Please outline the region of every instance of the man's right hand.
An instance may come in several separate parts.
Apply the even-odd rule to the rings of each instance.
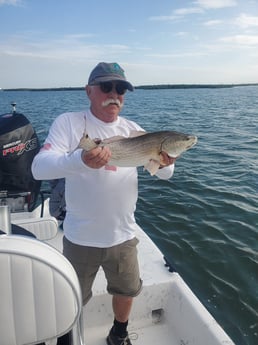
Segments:
[[[106,165],[110,159],[111,157],[111,152],[109,148],[107,147],[100,147],[100,146],[88,151],[83,150],[81,156],[83,162],[89,167],[94,169],[98,169]]]

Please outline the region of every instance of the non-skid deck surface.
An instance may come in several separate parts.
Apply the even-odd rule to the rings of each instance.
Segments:
[[[180,343],[174,337],[168,325],[156,324],[152,326],[146,326],[145,328],[137,329],[137,325],[130,325],[129,330],[129,334],[132,344],[133,345],[179,345]],[[85,345],[106,345],[106,337],[110,329],[105,326],[100,327],[93,328],[87,329],[86,327],[85,334]]]

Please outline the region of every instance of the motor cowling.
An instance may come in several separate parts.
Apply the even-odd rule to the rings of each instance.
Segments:
[[[10,194],[22,192],[28,192],[29,197],[28,206],[29,211],[34,208],[39,191],[40,191],[41,181],[37,181],[32,177],[31,166],[33,159],[40,149],[40,144],[36,133],[29,120],[23,114],[14,112],[12,113],[0,115],[0,190],[1,192],[5,191]]]

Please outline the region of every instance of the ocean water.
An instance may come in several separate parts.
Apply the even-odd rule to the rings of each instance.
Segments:
[[[137,122],[148,131],[169,129],[197,135],[199,140],[196,146],[184,154],[177,160],[174,176],[169,181],[163,181],[151,176],[140,167],[139,172],[139,197],[136,214],[137,221],[152,238],[167,258],[174,266],[205,306],[221,325],[237,345],[258,345],[258,86],[247,86],[220,89],[136,90],[132,93],[128,93],[122,115]],[[0,113],[5,113],[11,110],[10,103],[14,100],[17,104],[17,111],[21,112],[29,118],[43,141],[54,118],[62,112],[83,110],[89,105],[84,91],[4,91],[0,93]]]

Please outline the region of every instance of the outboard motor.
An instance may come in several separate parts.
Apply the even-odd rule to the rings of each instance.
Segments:
[[[0,202],[4,203],[3,199],[7,200],[12,213],[13,212],[24,210],[32,211],[35,207],[41,184],[41,181],[37,181],[32,177],[31,166],[33,158],[38,152],[40,148],[40,144],[36,133],[28,119],[22,113],[17,113],[15,108],[16,104],[12,102],[13,112],[1,115],[0,116]]]

